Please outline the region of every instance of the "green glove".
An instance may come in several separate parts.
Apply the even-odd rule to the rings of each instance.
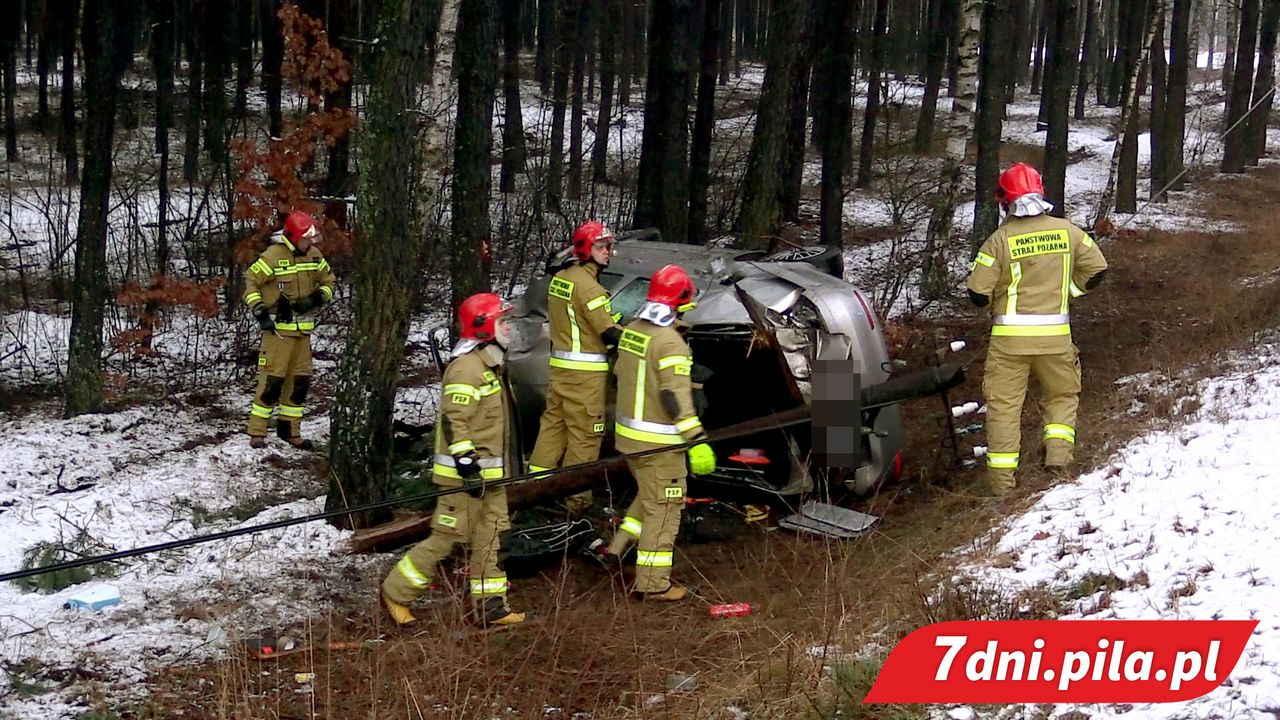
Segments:
[[[716,467],[716,457],[714,451],[711,446],[706,443],[700,443],[689,448],[687,454],[690,470],[695,475],[705,475],[714,471]]]

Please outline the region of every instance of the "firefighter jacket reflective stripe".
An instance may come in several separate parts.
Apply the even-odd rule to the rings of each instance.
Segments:
[[[308,296],[319,288],[327,301],[333,298],[336,279],[330,265],[316,246],[312,245],[306,253],[300,253],[281,235],[276,235],[274,241],[244,273],[245,289],[243,300],[255,315],[262,307],[275,313],[276,332],[283,336],[297,336],[309,334],[315,327],[314,316],[309,313],[283,312],[280,301],[284,296],[292,303]]]
[[[972,292],[991,297],[993,343],[999,341],[1009,352],[1044,353],[1059,352],[1070,345],[1069,307],[1071,299],[1083,295],[1089,280],[1108,266],[1098,246],[1083,230],[1066,220],[1046,215],[1030,217],[1009,217],[984,243],[973,262],[967,285]]]
[[[614,371],[618,382],[616,414],[616,448],[623,453],[639,452],[657,447],[693,442],[706,436],[694,406],[690,376],[693,363],[690,348],[674,326],[661,327],[646,320],[635,320],[626,327],[619,342],[619,352]],[[678,407],[674,417],[662,399],[663,391],[668,391]]]
[[[497,480],[506,476],[505,456],[509,438],[510,418],[507,397],[501,378],[502,350],[490,342],[454,359],[446,369],[443,377],[439,419],[437,426],[433,475],[456,482],[459,478],[453,456],[475,451],[481,472],[480,477],[485,480]]]
[[[609,328],[616,325],[612,312],[610,297],[598,280],[600,266],[593,262],[578,262],[556,273],[548,289],[548,309],[552,347],[550,366],[566,369],[594,372],[607,372],[609,368],[606,346],[601,336]]]

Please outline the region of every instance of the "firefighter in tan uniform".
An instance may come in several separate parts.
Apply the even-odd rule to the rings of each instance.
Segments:
[[[449,555],[457,542],[469,545],[470,593],[474,620],[481,625],[508,625],[523,622],[525,614],[512,612],[506,601],[508,580],[498,565],[499,534],[510,527],[506,488],[487,487],[488,483],[508,477],[507,459],[510,437],[509,399],[501,379],[502,356],[509,334],[504,316],[511,308],[493,293],[481,293],[466,299],[459,308],[460,339],[442,379],[441,411],[436,430],[433,482],[443,488],[465,487],[466,491],[441,497],[432,519],[431,536],[414,546],[387,575],[382,586],[383,601],[395,623],[402,625],[416,621],[408,607],[428,586],[438,563]]]
[[[638,542],[634,591],[647,599],[674,601],[684,599],[687,589],[670,581],[674,545],[684,507],[687,472],[702,476],[715,470],[716,459],[694,407],[690,377],[693,364],[690,348],[675,327],[678,316],[694,307],[694,285],[686,272],[677,265],[667,265],[652,276],[645,305],[622,333],[615,370],[618,381],[615,433],[617,450],[626,454],[696,442],[687,452],[689,467],[686,471],[686,453],[677,450],[627,458],[628,467],[637,481],[638,491],[606,553],[619,557],[632,541]]]
[[[548,310],[552,348],[550,356],[550,383],[538,435],[529,463],[530,473],[539,473],[563,466],[592,462],[598,459],[605,428],[605,407],[609,376],[608,349],[616,344],[621,331],[612,312],[610,296],[599,281],[599,273],[611,260],[613,233],[599,221],[587,221],[576,229],[571,246],[576,262],[554,274],[548,292]],[[566,499],[570,512],[578,514],[592,503],[591,492],[587,491]]]
[[[975,258],[967,284],[971,300],[980,307],[990,306],[993,320],[982,391],[987,404],[988,480],[992,493],[1005,494],[1015,486],[1015,474],[1020,462],[1020,420],[1029,374],[1035,374],[1044,395],[1044,466],[1062,469],[1072,464],[1081,378],[1078,348],[1072,342],[1069,315],[1070,302],[1098,286],[1108,266],[1094,240],[1072,222],[1047,215],[1052,206],[1044,200],[1044,188],[1038,171],[1019,162],[1000,175],[996,194],[1007,217],[998,229],[988,237]]]
[[[317,230],[313,216],[296,210],[287,216],[283,231],[273,236],[271,244],[246,271],[244,301],[257,320],[262,331],[262,342],[258,360],[259,376],[247,427],[251,447],[264,448],[269,420],[278,406],[277,435],[296,448],[311,449],[311,442],[301,437],[301,424],[312,375],[310,335],[315,326],[314,312],[333,298],[335,283],[334,273],[316,245]]]

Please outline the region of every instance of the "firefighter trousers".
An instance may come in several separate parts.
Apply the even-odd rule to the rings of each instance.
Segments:
[[[566,466],[596,461],[599,457],[605,428],[605,408],[610,372],[571,370],[553,367],[550,371],[550,381],[545,409],[540,419],[539,433],[529,463],[530,473]],[[592,494],[589,490],[567,498],[566,502],[572,512],[580,512],[592,503]]]
[[[486,488],[481,498],[473,498],[465,493],[457,493],[440,498],[432,520],[431,534],[408,551],[389,573],[383,583],[383,592],[389,599],[403,605],[411,604],[432,582],[438,563],[450,555],[455,544],[469,545],[469,593],[475,610],[492,609],[491,600],[498,599],[504,608],[508,585],[507,577],[498,564],[500,534],[510,528],[506,488]],[[435,483],[443,487],[458,487],[458,481],[436,477]]]
[[[1081,387],[1081,374],[1078,349],[1072,344],[1061,352],[1049,354],[1013,354],[993,343],[988,352],[983,383],[983,394],[987,404],[988,478],[993,491],[1002,493],[1012,489],[1016,484],[1014,476],[1020,462],[1021,417],[1029,376],[1034,374],[1041,388],[1044,426],[1045,466],[1060,467],[1072,464],[1075,439],[1075,425]]]
[[[277,432],[282,439],[299,439],[305,401],[309,392],[313,367],[309,335],[282,336],[274,332],[264,332],[258,359],[259,375],[246,430],[250,436],[265,437],[272,414],[278,407]]]
[[[632,542],[638,543],[634,592],[663,592],[670,587],[670,575],[673,564],[675,539],[678,533],[685,500],[687,472],[682,450],[636,458],[627,457],[627,464],[637,483],[637,494],[609,546],[609,551],[616,555],[622,554]]]

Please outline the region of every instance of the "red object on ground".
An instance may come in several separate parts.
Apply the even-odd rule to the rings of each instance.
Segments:
[[[770,464],[770,460],[765,454],[763,450],[754,448],[745,448],[728,458],[732,461],[750,465],[766,465]]]
[[[712,618],[738,617],[750,615],[755,609],[753,604],[749,603],[729,603],[712,605],[709,609],[709,613]]]

